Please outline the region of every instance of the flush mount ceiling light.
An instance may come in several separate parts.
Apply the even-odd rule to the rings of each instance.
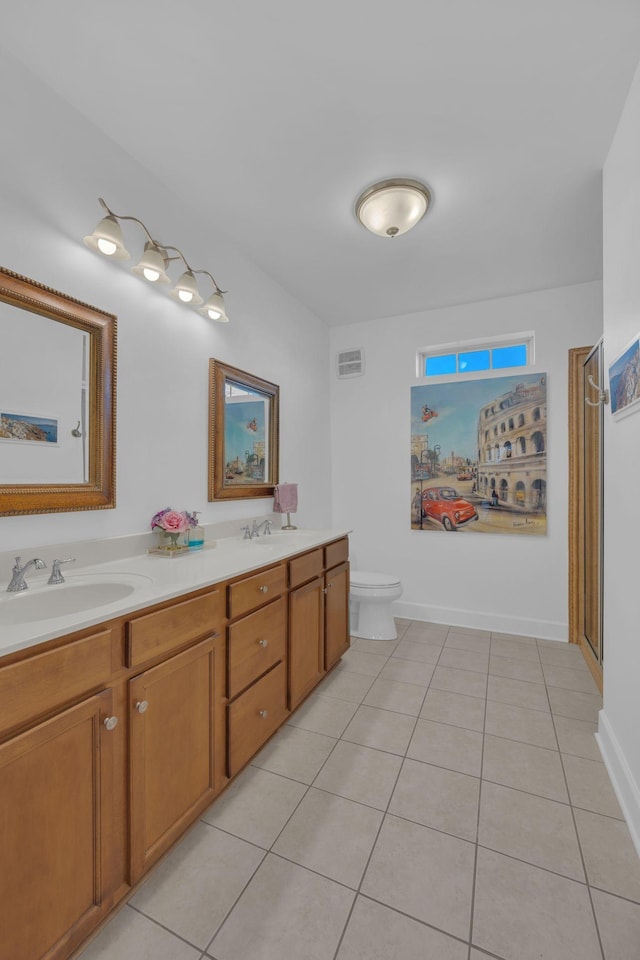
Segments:
[[[431,194],[428,188],[420,182],[412,179],[397,178],[379,181],[363,192],[356,201],[355,212],[358,219],[368,230],[379,236],[392,238],[405,233],[417,224],[425,215],[431,202]]]
[[[116,215],[107,205],[103,199],[99,197],[99,202],[107,214],[100,222],[92,234],[84,237],[85,244],[91,249],[115,260],[129,259],[130,255],[125,246],[120,221],[128,220],[138,224],[147,237],[140,261],[132,269],[133,273],[151,283],[170,284],[171,280],[167,271],[172,261],[181,261],[185,269],[169,293],[174,300],[197,309],[204,301],[198,289],[196,274],[204,275],[213,283],[214,291],[199,312],[213,320],[225,323],[229,322],[225,307],[223,294],[227,291],[222,291],[211,274],[205,270],[196,270],[191,267],[182,253],[177,247],[162,243],[154,239],[142,221],[135,217],[127,215]],[[170,251],[177,255],[171,256]]]

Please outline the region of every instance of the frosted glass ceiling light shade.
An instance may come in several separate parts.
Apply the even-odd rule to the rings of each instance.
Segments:
[[[158,247],[154,244],[148,241],[145,245],[144,252],[138,264],[132,268],[132,272],[138,276],[142,277],[148,281],[166,284],[170,283],[170,279],[165,268],[165,262],[166,258]]]
[[[368,230],[379,236],[392,238],[405,233],[417,224],[425,215],[431,202],[431,193],[426,186],[418,181],[407,179],[391,179],[378,182],[363,192],[356,202],[355,212],[358,219]]]
[[[191,270],[187,270],[182,275],[177,282],[174,288],[171,290],[169,295],[180,302],[192,306],[197,306],[203,303],[203,300],[199,293],[195,276]]]
[[[198,311],[212,320],[223,323],[228,323],[229,319],[226,312],[223,295],[220,291],[215,291]]]
[[[124,245],[124,238],[119,224],[114,216],[108,215],[101,220],[92,234],[84,237],[85,244],[91,249],[116,260],[128,260],[130,256]]]

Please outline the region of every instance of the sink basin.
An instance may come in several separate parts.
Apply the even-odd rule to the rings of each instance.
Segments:
[[[282,549],[297,548],[304,549],[307,544],[314,541],[314,537],[304,532],[286,531],[288,532],[275,532],[270,535],[265,535],[258,538],[254,538],[249,542],[257,546],[268,547],[276,549]]]
[[[141,587],[149,584],[152,580],[142,575],[126,574],[128,575],[96,576],[69,576],[64,584],[38,586],[16,594],[5,594],[0,602],[0,625],[16,625],[52,619],[103,607],[125,599]]]

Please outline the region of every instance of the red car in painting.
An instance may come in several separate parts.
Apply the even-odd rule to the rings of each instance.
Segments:
[[[424,518],[441,523],[445,530],[452,531],[471,522],[478,520],[478,515],[473,505],[469,502],[459,497],[456,490],[451,487],[433,487],[425,490],[422,495],[422,513]]]

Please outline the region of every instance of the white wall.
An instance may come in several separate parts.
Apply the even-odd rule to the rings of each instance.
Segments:
[[[207,416],[208,358],[215,357],[280,385],[281,395],[281,479],[300,483],[298,524],[327,526],[331,520],[327,360],[329,335],[326,326],[240,254],[231,241],[180,203],[178,198],[5,52],[0,61],[3,130],[0,140],[0,264],[118,316],[117,506],[116,510],[0,518],[0,550],[28,551],[28,546],[144,532],[153,513],[169,504],[177,509],[200,509],[205,524],[264,514],[271,511],[272,499],[208,504],[207,499]],[[130,273],[88,250],[81,242],[102,216],[97,197],[102,196],[115,211],[140,217],[160,240],[180,246],[194,267],[210,270],[225,290],[231,324],[216,324],[174,302]],[[142,253],[141,233],[130,227],[131,253]],[[176,184],[190,175],[187,169],[176,174]],[[211,155],[211,177],[216,176],[216,157]]]
[[[331,335],[331,391],[334,524],[352,526],[352,560],[354,568],[399,574],[405,590],[395,612],[409,617],[556,639],[567,639],[567,491],[568,481],[567,394],[569,348],[593,343],[601,334],[601,284],[591,283],[476,303],[332,329]],[[466,531],[459,534],[411,531],[409,522],[410,386],[426,381],[416,379],[416,351],[427,346],[534,330],[535,334],[536,370],[548,372],[548,536],[523,538]],[[340,380],[335,379],[335,352],[356,347],[364,348],[366,369],[363,377]]]
[[[604,607],[604,706],[599,729],[601,745],[640,854],[640,633],[638,612],[640,515],[634,504],[640,473],[640,411],[614,422],[608,407],[605,412],[605,522],[604,555],[605,592]],[[608,368],[640,329],[640,68],[631,88],[604,170],[604,334],[605,364]]]

